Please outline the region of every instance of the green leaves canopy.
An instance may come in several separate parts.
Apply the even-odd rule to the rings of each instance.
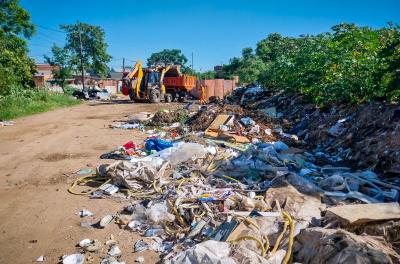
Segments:
[[[284,37],[277,33],[270,34],[264,39],[258,42],[255,55],[248,49],[244,49],[241,58],[233,58],[228,65],[224,65],[224,71],[228,76],[238,74],[242,83],[248,83],[257,80],[270,89],[301,93],[316,103],[323,104],[340,101],[355,103],[359,103],[376,99],[400,100],[400,27],[391,25],[380,29],[374,29],[367,27],[358,27],[353,24],[340,24],[333,27],[331,32],[314,35],[303,35],[297,38],[289,37]]]
[[[27,38],[31,37],[34,32],[34,27],[30,20],[30,16],[28,12],[19,6],[18,0],[2,0],[0,3],[0,94],[8,94],[12,86],[21,86],[28,87],[32,85],[32,76],[35,71],[34,62],[29,58],[27,53],[28,51],[26,39]]]
[[[52,51],[53,55],[51,58],[47,56],[45,56],[45,60],[51,65],[53,66],[53,71],[52,69],[53,76],[57,84],[61,86],[63,90],[66,84],[66,79],[72,77],[72,69],[70,63],[70,56],[67,49],[66,48],[62,48],[54,44],[52,48]]]
[[[158,64],[161,64],[166,65],[171,64],[185,66],[188,60],[184,54],[178,49],[165,49],[159,52],[153,53],[151,55],[147,60],[147,64],[149,67],[154,66]]]
[[[105,41],[105,34],[103,29],[99,26],[95,26],[80,22],[75,23],[77,24],[67,25],[62,25],[59,27],[67,32],[67,43],[65,48],[70,54],[71,65],[74,66],[75,70],[78,70],[80,65],[80,39],[82,42],[82,51],[84,66],[86,70],[93,74],[95,74],[103,77],[107,75],[108,71],[107,63],[111,60],[111,56],[107,54],[106,50],[108,46]]]

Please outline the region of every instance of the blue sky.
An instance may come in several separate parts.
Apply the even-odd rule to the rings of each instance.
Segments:
[[[40,63],[44,54],[50,54],[50,48],[53,42],[63,45],[65,34],[50,29],[59,29],[59,25],[79,21],[100,26],[105,30],[109,53],[114,57],[109,66],[117,68],[122,65],[122,56],[132,61],[139,59],[145,61],[150,54],[166,48],[180,48],[189,59],[193,51],[195,69],[203,71],[211,69],[216,65],[229,62],[230,57],[241,55],[241,49],[245,47],[255,47],[256,43],[270,33],[279,32],[284,35],[295,36],[305,33],[315,34],[329,30],[331,26],[343,22],[350,22],[365,26],[382,27],[389,21],[400,23],[400,0],[361,1],[351,0],[322,1],[312,0],[282,0],[278,1],[258,0],[251,1],[221,0],[212,0],[194,1],[188,0],[160,1],[156,0],[148,1],[72,0],[65,1],[43,0],[20,0],[21,5],[31,13],[32,21],[38,25],[37,34],[30,40],[30,54]]]

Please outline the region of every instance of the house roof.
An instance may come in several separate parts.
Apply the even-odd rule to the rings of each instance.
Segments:
[[[121,80],[123,76],[123,73],[121,72],[110,72],[109,74],[109,78],[112,79],[117,80]]]

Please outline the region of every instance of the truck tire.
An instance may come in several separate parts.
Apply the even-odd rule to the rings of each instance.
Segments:
[[[167,103],[171,103],[172,101],[172,95],[170,93],[166,93],[165,96],[165,102]]]
[[[134,89],[129,89],[129,96],[132,101],[135,101],[135,94],[133,90]]]
[[[186,96],[179,96],[178,98],[178,102],[183,103],[185,102],[186,98]]]
[[[156,89],[152,89],[149,96],[149,99],[151,103],[159,103],[160,101],[160,91]]]
[[[171,91],[170,93],[172,96],[172,102],[174,102],[176,100],[177,94],[175,91]]]

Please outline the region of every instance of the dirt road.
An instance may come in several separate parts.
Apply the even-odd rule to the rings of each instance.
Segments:
[[[140,142],[145,138],[145,134],[137,131],[111,129],[107,126],[114,120],[121,119],[136,112],[146,111],[153,112],[162,108],[176,108],[178,105],[131,104],[126,101],[112,104],[93,104],[87,103],[74,107],[61,109],[25,118],[17,119],[14,126],[0,128],[0,173],[1,177],[0,188],[0,263],[34,263],[38,256],[45,255],[45,263],[57,263],[62,255],[78,252],[75,246],[83,238],[98,239],[103,243],[110,239],[111,233],[118,242],[123,253],[122,260],[132,264],[137,256],[145,256],[145,263],[155,263],[158,259],[158,255],[150,251],[133,254],[133,245],[140,237],[136,234],[121,230],[114,224],[108,226],[104,229],[86,228],[79,226],[82,221],[94,221],[107,214],[115,214],[127,202],[107,199],[90,199],[85,196],[76,196],[68,193],[67,189],[76,177],[75,172],[87,166],[93,167],[106,162],[99,159],[99,155],[116,147],[130,140]],[[82,219],[76,214],[84,208],[96,213],[93,218]],[[100,263],[99,256],[95,253],[93,263]],[[104,247],[104,254],[108,248]]]

